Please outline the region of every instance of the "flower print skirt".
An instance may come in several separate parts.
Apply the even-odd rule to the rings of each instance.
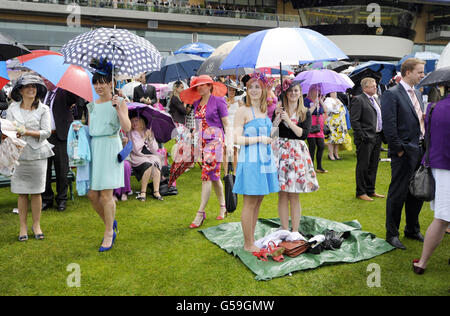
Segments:
[[[313,163],[310,156],[309,150],[306,143],[302,140],[282,138],[278,138],[273,148],[278,171],[278,178],[280,186],[280,191],[291,193],[307,193],[316,191],[319,189],[319,185]]]

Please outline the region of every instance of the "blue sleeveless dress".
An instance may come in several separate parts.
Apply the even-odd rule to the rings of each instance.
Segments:
[[[256,143],[256,144],[241,146],[236,173],[236,178],[233,190],[234,193],[245,195],[266,195],[275,192],[279,192],[279,185],[277,171],[271,145],[267,145],[262,143]],[[264,118],[256,118],[252,107],[253,120],[245,124],[243,133],[245,137],[265,136],[270,137],[272,125],[271,121],[268,117]]]

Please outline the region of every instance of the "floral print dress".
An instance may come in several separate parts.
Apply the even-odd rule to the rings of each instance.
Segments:
[[[199,104],[195,116],[196,119],[199,124],[199,132],[198,143],[200,151],[198,155],[201,161],[202,172],[201,177],[202,181],[216,181],[220,180],[220,175],[221,163],[223,155],[224,141],[224,136],[222,130],[218,128],[210,128],[206,120],[206,112],[207,104],[203,105]]]
[[[319,189],[319,185],[313,163],[310,156],[309,150],[305,142],[299,139],[278,138],[276,145],[274,148],[278,172],[278,178],[280,186],[280,191],[291,193],[307,193],[316,191]],[[297,125],[299,121],[292,117],[291,120]]]

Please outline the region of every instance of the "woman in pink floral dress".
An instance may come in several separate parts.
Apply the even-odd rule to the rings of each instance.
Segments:
[[[273,118],[273,125],[279,127],[279,137],[276,144],[274,154],[276,158],[278,170],[278,178],[280,186],[278,208],[282,229],[289,230],[289,205],[290,203],[292,230],[294,232],[298,232],[301,214],[301,207],[299,197],[299,193],[305,193],[317,191],[319,187],[313,163],[311,159],[307,145],[304,141],[308,136],[311,123],[311,115],[307,108],[303,105],[302,90],[299,82],[287,79],[283,83],[284,88],[281,95],[283,101],[284,107],[281,106],[276,109]]]

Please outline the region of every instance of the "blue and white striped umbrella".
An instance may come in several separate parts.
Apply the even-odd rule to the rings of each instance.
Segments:
[[[349,58],[331,40],[317,32],[306,28],[274,28],[253,33],[242,39],[232,50],[222,64],[220,69],[228,69],[246,67],[250,68],[271,67],[277,66],[281,63],[283,65],[296,65],[320,61],[334,61]]]

